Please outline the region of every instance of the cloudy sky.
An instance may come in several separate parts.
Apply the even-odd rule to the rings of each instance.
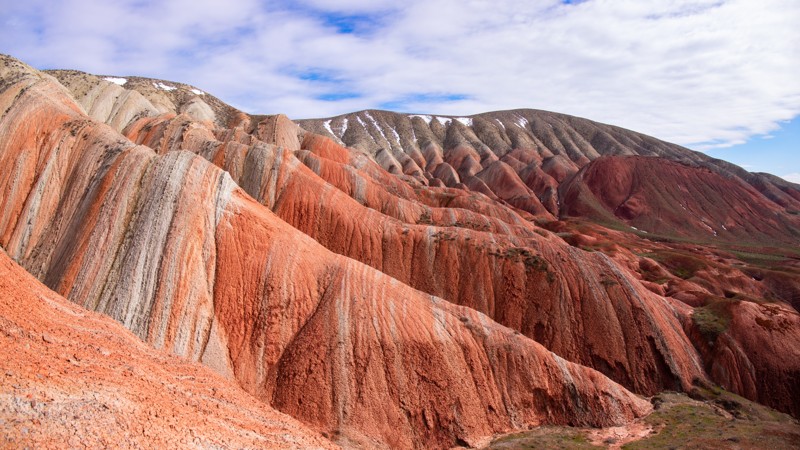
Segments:
[[[754,171],[764,171],[800,179],[800,0],[570,0],[337,0],[226,0],[0,0],[0,50],[39,68],[71,68],[104,75],[140,75],[190,83],[250,113],[285,113],[294,118],[324,117],[369,108],[411,112],[466,115],[485,111],[527,107],[563,112],[636,130],[732,161]]]

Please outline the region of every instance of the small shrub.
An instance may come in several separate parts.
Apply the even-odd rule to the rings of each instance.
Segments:
[[[615,280],[610,278],[602,278],[601,280],[601,284],[607,288],[613,286],[620,284]]]
[[[701,260],[695,257],[682,253],[671,251],[662,251],[664,252],[650,253],[644,255],[660,263],[671,273],[677,277],[684,279],[688,279],[694,277],[697,271],[706,268],[706,264]]]
[[[418,224],[424,224],[429,225],[433,223],[431,217],[429,210],[425,210],[420,216],[418,220],[417,221]]]
[[[719,335],[726,331],[730,323],[731,317],[729,306],[731,301],[724,299],[719,299],[710,303],[703,307],[695,308],[692,317],[693,322],[701,334],[712,346],[716,341]]]

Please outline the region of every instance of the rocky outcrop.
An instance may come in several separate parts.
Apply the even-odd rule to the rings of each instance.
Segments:
[[[234,142],[220,143],[185,117],[140,119],[125,131],[133,141],[163,149],[162,143],[198,152],[227,170],[249,194],[294,226],[336,253],[354,258],[422,291],[477,310],[539,342],[558,355],[576,363],[592,366],[635,392],[650,395],[664,389],[688,388],[693,378],[702,377],[701,364],[668,303],[646,290],[605,256],[578,251],[560,239],[540,229],[511,208],[494,206],[488,198],[459,190],[442,190],[439,198],[424,197],[405,186],[392,185],[391,177],[328,139],[310,134],[303,141],[304,150],[292,153],[281,146],[259,143],[246,146]],[[508,173],[501,162],[497,162],[499,171]],[[603,324],[602,330],[591,326],[596,321]],[[439,208],[427,207],[436,198]]]
[[[286,151],[243,134],[223,145],[230,154],[211,156],[209,160],[231,164],[231,173],[244,187],[258,187],[261,203],[251,199],[228,174],[194,153],[170,150],[169,134],[152,129],[159,153],[124,139],[111,128],[88,119],[60,85],[13,60],[4,60],[0,129],[0,162],[10,169],[0,179],[3,201],[0,211],[0,244],[14,259],[71,301],[112,316],[149,344],[206,364],[237,382],[250,393],[340,442],[367,446],[446,447],[461,443],[477,444],[490,434],[547,423],[597,426],[624,422],[647,412],[650,404],[594,370],[562,359],[535,342],[480,313],[420,292],[373,268],[330,251],[278,218],[262,202],[277,210],[293,196],[307,195],[290,175],[299,169],[308,179],[320,179]],[[189,124],[180,132],[190,142],[209,142],[209,130]],[[682,380],[694,371],[670,360]],[[671,338],[657,338],[656,348],[671,349]],[[200,153],[214,150],[204,144],[201,149],[187,146]],[[655,312],[662,319],[669,319],[669,313]]]
[[[307,449],[335,448],[333,444],[295,419],[278,412],[244,392],[239,387],[202,366],[156,350],[146,345],[115,321],[72,304],[44,286],[0,251],[0,372],[4,378],[0,388],[0,444],[7,448],[108,447],[123,445],[145,448],[163,447],[288,448]]]
[[[766,404],[795,416],[800,416],[800,348],[796,347],[800,339],[800,313],[779,304],[760,304],[744,301],[731,301],[707,306],[694,312],[693,320],[687,323],[688,331],[698,349],[703,353],[708,372],[714,382],[751,400]]]

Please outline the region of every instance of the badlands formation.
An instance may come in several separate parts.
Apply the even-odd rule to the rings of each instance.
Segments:
[[[497,435],[547,425],[586,427],[622,426],[652,414],[650,398],[664,391],[694,392],[712,384],[798,418],[800,406],[800,187],[766,174],[752,174],[728,163],[631,131],[554,113],[524,109],[453,118],[368,111],[332,118],[293,121],[283,115],[255,116],[238,111],[193,86],[159,80],[97,76],[73,71],[38,71],[11,57],[0,57],[0,230],[2,377],[0,412],[4,446],[45,445],[72,437],[101,446],[123,433],[141,446],[416,448],[480,447]]]

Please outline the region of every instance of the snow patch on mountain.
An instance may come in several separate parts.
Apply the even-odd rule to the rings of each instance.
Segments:
[[[124,78],[112,77],[106,77],[102,79],[121,86],[127,83],[128,80]]]
[[[372,125],[376,128],[385,141],[389,142],[389,141],[384,133],[382,129],[372,115],[368,112],[365,113],[365,114],[367,118],[371,121]],[[398,138],[398,143],[399,141],[399,136]]]
[[[159,89],[166,91],[172,91],[177,89],[176,87],[167,85],[163,83],[159,82],[153,82],[153,86]]]
[[[423,115],[413,114],[408,116],[411,118],[416,117],[422,118],[427,124],[430,124],[433,118],[432,116],[428,115]]]

